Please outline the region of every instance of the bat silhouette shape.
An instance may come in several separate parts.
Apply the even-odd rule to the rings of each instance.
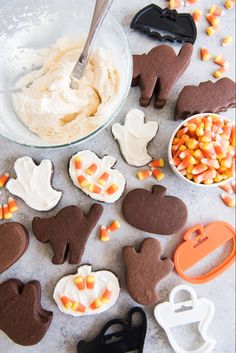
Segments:
[[[183,13],[179,14],[176,10],[170,10],[167,8],[163,9],[153,3],[138,12],[133,19],[131,24],[131,28],[139,30],[151,36],[156,37],[159,41],[182,42],[186,42],[194,44],[197,36],[197,31],[195,23],[191,15],[187,13]]]

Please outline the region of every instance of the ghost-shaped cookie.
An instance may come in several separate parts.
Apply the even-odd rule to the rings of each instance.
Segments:
[[[148,154],[147,147],[150,141],[156,136],[158,129],[158,124],[154,121],[145,123],[145,115],[141,110],[137,109],[131,109],[126,116],[124,127],[117,123],[112,126],[112,131],[114,138],[118,141],[120,148],[122,154],[126,162],[130,165],[137,167],[143,166],[149,163],[153,158]]]
[[[31,157],[26,156],[16,160],[14,166],[17,178],[9,180],[6,186],[9,192],[19,197],[30,207],[35,210],[40,211],[48,211],[54,208],[59,202],[62,196],[62,192],[57,190],[53,189],[52,185],[53,165],[51,161],[46,159],[42,161],[38,166]]]

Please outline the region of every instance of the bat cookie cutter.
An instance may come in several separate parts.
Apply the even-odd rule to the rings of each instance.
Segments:
[[[185,42],[194,44],[197,36],[197,29],[194,21],[191,15],[187,13],[179,13],[175,10],[171,10],[167,8],[163,9],[158,6],[154,4],[150,4],[138,12],[133,19],[131,25],[131,29],[136,29],[148,34],[149,36],[154,37],[161,41],[165,41],[166,40],[172,42],[178,41],[179,43]]]
[[[104,327],[101,332],[94,340],[87,342],[83,341],[79,341],[77,348],[77,353],[127,353],[132,351],[137,351],[137,353],[143,353],[145,339],[147,327],[147,320],[146,315],[142,308],[138,307],[135,307],[129,311],[127,320],[114,319],[107,323]],[[107,331],[111,329],[113,326],[117,326],[121,327],[121,330],[117,332],[107,334]],[[134,315],[139,316],[138,324],[134,323]]]
[[[231,266],[235,262],[236,240],[235,229],[228,223],[222,221],[218,221],[210,224],[205,227],[202,225],[197,225],[189,229],[183,237],[183,243],[175,250],[174,260],[176,272],[184,279],[189,282],[195,284],[200,284],[208,282],[218,276]],[[232,241],[232,248],[230,254],[225,260],[208,272],[198,277],[190,277],[185,272],[205,257],[229,241]],[[195,238],[191,239],[194,234],[197,234]]]
[[[208,336],[207,330],[213,318],[215,310],[215,306],[211,301],[204,298],[198,298],[194,289],[186,285],[179,285],[174,288],[171,293],[169,298],[169,302],[165,302],[157,305],[154,311],[154,315],[157,321],[166,333],[170,344],[176,353],[209,353],[213,351],[217,342]],[[200,335],[204,342],[202,346],[196,349],[185,349],[181,347],[172,334],[172,329],[185,325],[193,324],[193,323],[199,323],[198,327]],[[176,294],[181,291],[185,291],[189,293],[191,297],[191,300],[176,303],[175,298]]]

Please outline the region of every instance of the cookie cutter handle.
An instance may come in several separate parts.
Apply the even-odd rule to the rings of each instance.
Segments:
[[[111,337],[109,338],[119,335],[117,334],[122,335],[122,333],[126,333],[127,332],[129,328],[127,323],[126,322],[126,321],[118,319],[114,319],[107,323],[103,328],[100,334],[100,337],[101,343],[103,346],[106,342],[106,337]],[[106,336],[106,332],[111,328],[114,326],[120,326],[122,329],[122,331],[118,331],[113,333],[111,333]]]
[[[177,286],[172,290],[169,298],[169,302],[172,310],[175,311],[176,309],[175,298],[178,292],[183,291],[185,291],[189,293],[190,294],[193,308],[197,306],[198,298],[196,293],[194,289],[191,287],[187,285],[180,285],[178,286]],[[184,303],[180,303],[181,307],[183,304]]]
[[[201,224],[199,224],[195,226],[188,230],[184,235],[183,239],[187,241],[190,240],[194,243],[196,239],[197,238],[201,238],[205,236],[204,226]],[[191,239],[191,235],[192,235],[196,232],[198,231],[200,233],[193,239]]]

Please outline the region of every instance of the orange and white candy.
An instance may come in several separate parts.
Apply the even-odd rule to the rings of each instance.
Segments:
[[[197,9],[193,12],[192,16],[194,21],[197,22],[199,21],[202,15],[202,11],[198,9]]]
[[[8,204],[4,204],[3,207],[3,216],[4,220],[8,220],[12,218],[13,216],[9,209],[9,208]]]
[[[16,200],[11,197],[9,197],[8,200],[8,207],[10,212],[13,213],[17,211],[18,209],[17,205]]]
[[[100,238],[102,242],[108,242],[110,240],[107,227],[105,226],[101,226],[100,231]]]
[[[234,6],[234,0],[227,0],[224,2],[224,6],[228,11],[228,9],[232,9]]]
[[[6,185],[6,184],[9,179],[9,173],[4,173],[6,174],[0,175],[0,188],[1,188]]]
[[[214,58],[214,63],[215,63],[220,66],[223,67],[228,68],[229,66],[228,60],[227,62],[221,54],[220,54],[218,55]]]
[[[207,20],[211,26],[218,26],[220,22],[219,18],[218,17],[211,14],[207,14],[206,17]]]
[[[232,40],[232,36],[225,36],[222,40],[221,44],[223,47],[227,46],[231,44],[233,39]]]
[[[164,180],[165,174],[158,169],[156,168],[152,168],[152,173],[155,179],[159,181],[161,181],[163,178]]]
[[[221,198],[227,207],[234,208],[235,208],[235,197],[232,197],[226,194],[221,194]]]
[[[115,220],[109,225],[108,230],[108,232],[114,232],[118,230],[119,228],[120,230],[121,225],[119,221]]]
[[[90,275],[86,277],[86,285],[87,289],[91,289],[90,290],[94,289],[95,285],[96,279],[94,275]]]
[[[201,60],[204,61],[208,61],[212,57],[209,51],[206,47],[202,47],[201,50]]]
[[[3,208],[3,207],[0,203],[0,220],[3,220],[4,219]]]
[[[210,9],[210,11],[209,11],[211,15],[216,16],[223,16],[224,14],[224,12],[222,8],[216,5],[213,5]]]
[[[208,28],[207,26],[206,33],[209,37],[210,36],[214,35],[218,30],[218,26],[209,26]]]
[[[142,170],[138,172],[137,175],[138,179],[143,180],[144,180],[150,177],[151,175],[152,177],[152,172],[149,170]]]
[[[76,285],[79,290],[84,290],[85,288],[85,278],[82,276],[78,276],[76,277],[75,277],[74,281]]]

